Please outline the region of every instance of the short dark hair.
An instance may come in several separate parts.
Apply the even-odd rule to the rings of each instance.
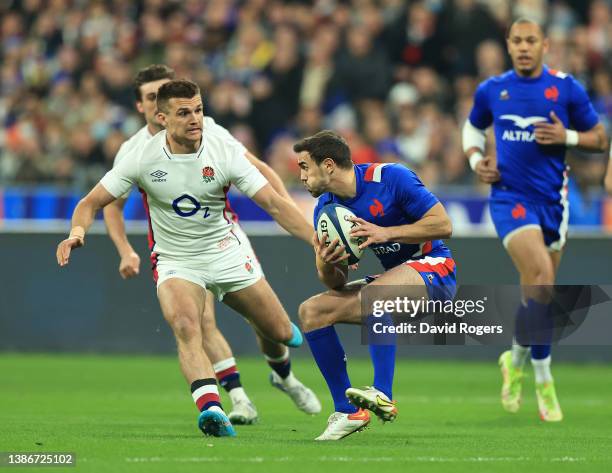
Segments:
[[[297,153],[305,151],[309,153],[310,157],[319,165],[327,158],[331,159],[341,168],[347,169],[353,166],[349,147],[345,140],[338,134],[330,130],[323,130],[309,137],[304,138],[293,145],[293,150]]]
[[[162,64],[153,64],[138,71],[133,81],[133,89],[137,101],[142,101],[142,96],[140,88],[143,84],[156,81],[163,79],[168,79],[172,80],[175,79],[175,71],[171,68]]]
[[[537,21],[533,19],[526,17],[520,17],[513,21],[508,27],[506,31],[506,35],[505,36],[508,40],[510,36],[510,32],[512,28],[515,24],[534,24],[539,27],[543,37],[546,37],[546,34],[544,26]]]
[[[197,84],[191,81],[183,79],[176,79],[162,85],[159,89],[157,95],[157,109],[163,112],[167,112],[169,100],[173,98],[186,98],[188,99],[200,94],[200,90]]]

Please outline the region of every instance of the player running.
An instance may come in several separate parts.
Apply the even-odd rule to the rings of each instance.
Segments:
[[[607,146],[605,133],[583,87],[570,75],[549,68],[543,64],[543,55],[548,51],[548,42],[539,24],[527,19],[519,19],[512,24],[507,35],[507,47],[514,68],[499,76],[490,78],[479,85],[475,95],[473,108],[463,130],[463,147],[472,168],[483,182],[492,184],[490,210],[496,230],[520,275],[520,282],[523,287],[523,300],[518,309],[515,339],[512,348],[501,355],[499,361],[503,378],[501,397],[503,408],[510,412],[517,412],[520,407],[524,361],[530,351],[536,379],[536,391],[540,417],[545,421],[562,421],[563,415],[557,397],[550,369],[552,325],[549,311],[551,291],[566,240],[568,217],[566,148],[577,146],[585,150],[605,151]],[[494,124],[497,161],[485,155],[485,130]],[[537,324],[544,334],[533,344],[533,332],[527,334],[529,325]]]
[[[207,290],[205,309],[201,319],[202,327],[202,341],[204,349],[213,366],[218,382],[227,392],[232,403],[232,408],[228,415],[232,424],[251,424],[257,421],[258,416],[256,408],[247,395],[241,383],[240,376],[233,353],[227,341],[215,323],[214,297],[211,291]],[[157,107],[156,100],[159,87],[175,78],[174,70],[164,65],[155,64],[140,70],[134,80],[134,90],[136,97],[136,108],[144,116],[146,123],[140,130],[122,145],[114,161],[115,167],[124,159],[137,159],[137,154],[153,136],[163,129],[156,117]],[[273,371],[270,376],[273,385],[289,395],[298,408],[309,414],[315,414],[321,411],[321,405],[315,394],[298,380],[292,372],[288,347],[268,344],[257,335],[259,346],[271,352],[264,351],[264,355]],[[139,274],[140,258],[130,244],[125,231],[123,211],[129,192],[103,208],[105,222],[110,236],[115,245],[120,256],[119,272],[124,279],[133,277]],[[283,197],[291,198],[278,175],[266,164],[244,149],[245,156],[264,176],[276,191]],[[232,140],[238,146],[242,146],[226,129],[216,124],[212,118],[205,116],[203,122],[206,132],[217,134],[224,139]],[[229,208],[229,213],[236,223],[234,231],[246,246],[250,244],[238,223],[238,218]],[[280,354],[279,347],[283,350]]]
[[[334,327],[336,323],[362,324],[361,290],[368,283],[372,286],[411,286],[416,295],[429,299],[444,300],[452,299],[456,291],[455,266],[450,251],[440,239],[451,236],[451,223],[442,204],[424,186],[413,172],[399,164],[353,164],[348,146],[340,136],[330,131],[322,131],[295,144],[294,151],[299,154],[300,178],[309,192],[319,199],[314,212],[315,224],[323,205],[337,203],[351,209],[357,217],[354,221],[360,225],[350,233],[364,240],[361,247],[371,247],[386,271],[381,276],[347,284],[347,266],[343,261],[348,257],[339,242],[318,241],[315,233],[316,266],[319,278],[330,290],[310,298],[299,307],[299,314],[305,337],[333,398],[335,411],[329,418],[327,429],[315,440],[338,440],[364,428],[370,421],[369,409],[384,421],[393,421],[398,413],[392,394],[396,348],[394,344],[370,344],[369,348],[374,370],[373,386],[362,389],[353,388],[348,377],[345,354]]]
[[[146,143],[136,159],[125,159],[105,175],[89,194],[81,200],[74,211],[70,235],[58,245],[57,258],[59,266],[67,266],[72,249],[83,246],[85,234],[98,210],[126,193],[135,184],[139,185],[149,216],[149,240],[151,245],[153,268],[161,309],[176,338],[181,369],[191,388],[192,396],[200,412],[197,424],[206,435],[235,436],[235,432],[221,405],[213,367],[202,347],[202,330],[200,319],[206,304],[206,289],[210,289],[218,298],[245,317],[268,343],[277,345],[279,353],[285,350],[281,345],[298,346],[303,342],[301,332],[289,319],[276,295],[265,279],[249,245],[235,232],[235,224],[226,211],[227,190],[231,183],[261,206],[289,233],[310,243],[312,228],[296,209],[290,200],[280,196],[245,156],[244,149],[233,141],[207,131],[203,126],[203,104],[198,85],[186,80],[173,80],[159,87],[157,98],[157,118],[165,128]]]

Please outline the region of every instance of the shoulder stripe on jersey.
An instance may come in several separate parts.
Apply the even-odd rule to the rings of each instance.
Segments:
[[[381,182],[382,174],[382,169],[389,163],[375,163],[377,164],[372,164],[368,166],[364,175],[364,180],[367,182]]]
[[[553,69],[548,69],[548,72],[552,75],[562,79],[565,79],[567,76],[567,74],[563,72]]]

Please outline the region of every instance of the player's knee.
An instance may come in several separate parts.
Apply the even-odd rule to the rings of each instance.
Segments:
[[[534,286],[545,286],[554,284],[554,272],[552,264],[543,262],[539,264],[534,264],[528,271],[525,279],[529,282],[527,283]]]
[[[200,338],[201,334],[198,318],[185,313],[178,313],[171,319],[170,323],[176,338],[184,342],[189,342]]]
[[[312,325],[314,321],[315,313],[312,301],[312,299],[308,299],[300,304],[298,311],[298,315],[302,329],[306,332],[312,330]]]
[[[291,324],[289,320],[287,319],[286,323],[280,324],[275,328],[275,340],[283,343],[288,341],[292,339],[293,335],[293,329]]]
[[[304,332],[308,332],[331,324],[332,314],[322,308],[317,302],[317,295],[307,300],[300,305],[298,310],[298,314],[301,325]]]

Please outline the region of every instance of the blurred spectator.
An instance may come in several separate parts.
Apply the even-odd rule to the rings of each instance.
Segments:
[[[444,17],[444,21],[441,27],[446,37],[445,58],[450,73],[454,75],[463,74],[475,75],[477,71],[476,67],[475,54],[480,44],[487,40],[501,42],[503,41],[503,32],[499,30],[488,9],[476,3],[476,0],[455,0]]]
[[[390,66],[385,51],[374,47],[373,40],[369,31],[364,25],[355,24],[350,26],[346,34],[346,43],[340,52],[336,64],[335,75],[333,79],[337,92],[341,92],[347,100],[358,105],[364,101],[373,100],[382,102],[386,97],[390,83]]]

